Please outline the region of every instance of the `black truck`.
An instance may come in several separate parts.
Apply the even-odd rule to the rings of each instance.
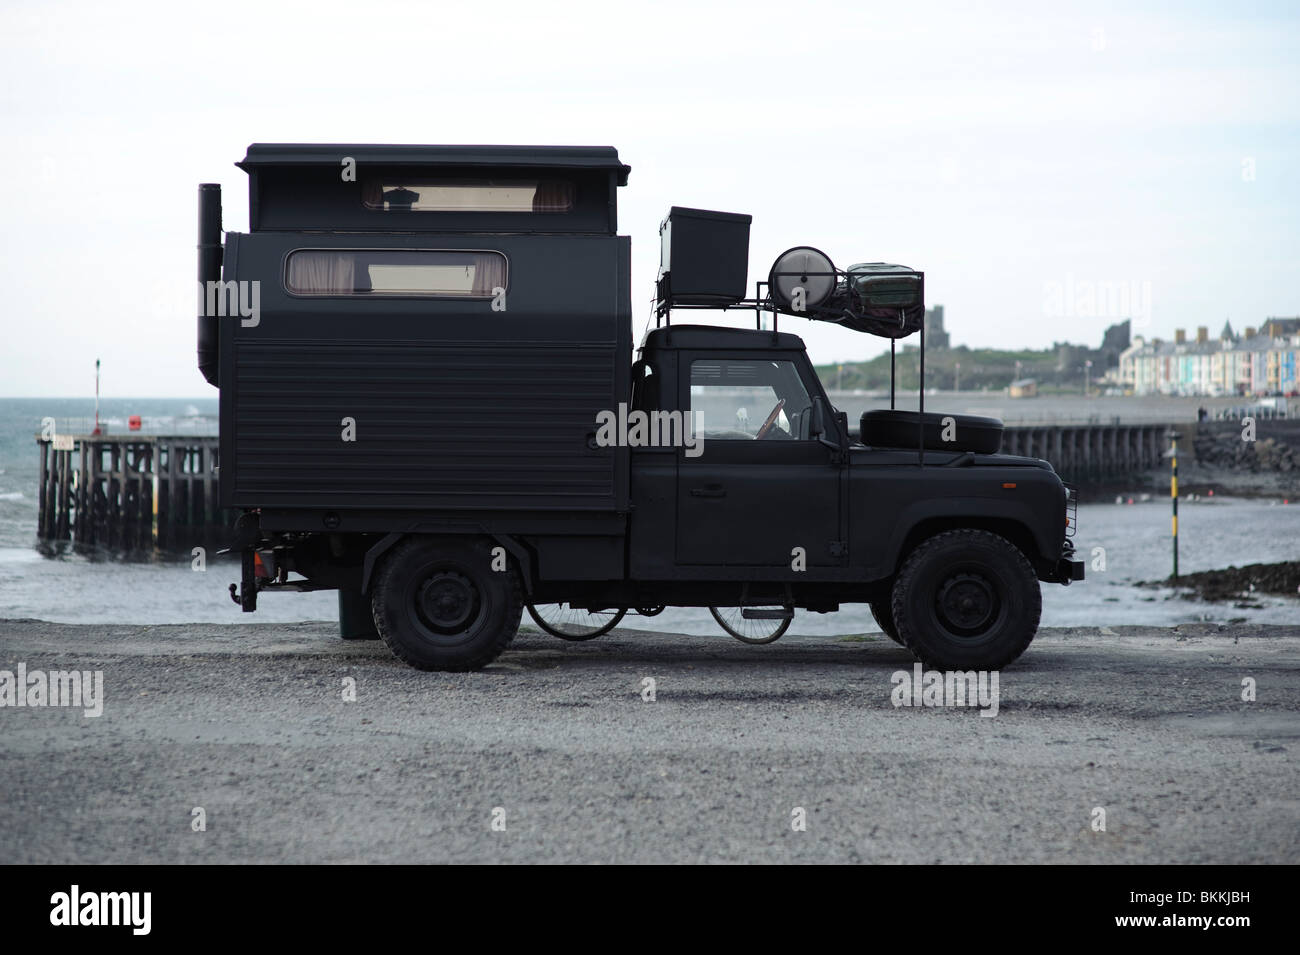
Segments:
[[[1073,550],[1073,496],[1046,461],[999,454],[1000,421],[891,408],[865,413],[856,434],[830,403],[798,336],[778,330],[780,315],[833,322],[894,340],[919,331],[924,357],[924,275],[876,262],[841,270],[810,246],[791,248],[747,294],[749,216],[674,207],[663,223],[653,323],[633,355],[629,238],[617,234],[617,193],[630,174],[612,147],[253,145],[239,166],[249,174],[249,233],[222,233],[220,186],[199,190],[199,368],[220,393],[220,504],[240,513],[232,546],[242,556],[242,578],[231,596],[249,613],[263,593],[338,589],[344,631],[381,637],[398,657],[421,670],[470,670],[491,662],[515,636],[523,609],[557,604],[594,614],[684,606],[732,608],[740,618],[783,628],[797,609],[831,613],[847,602],[867,603],[884,631],[930,666],[994,670],[1016,659],[1034,638],[1041,612],[1039,581],[1067,584],[1084,576]],[[754,329],[673,323],[673,315],[692,310],[750,309]]]

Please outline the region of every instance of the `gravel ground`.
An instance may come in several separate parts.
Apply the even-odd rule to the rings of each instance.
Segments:
[[[105,706],[98,719],[69,708],[0,708],[0,862],[701,862],[1294,863],[1300,860],[1300,799],[1295,759],[1300,742],[1300,626],[1044,629],[1027,655],[1000,675],[1000,712],[990,719],[969,708],[895,708],[891,673],[913,668],[910,656],[876,633],[845,637],[789,637],[768,647],[747,647],[729,639],[618,631],[592,643],[570,644],[527,630],[491,668],[474,674],[422,674],[396,662],[381,643],[340,641],[332,624],[211,626],[98,627],[0,619],[0,668],[103,670]],[[1241,701],[1244,677],[1256,680],[1256,702]],[[206,831],[192,831],[193,808],[206,812]],[[654,703],[640,696],[647,676],[657,683]],[[1092,831],[1095,806],[1105,810],[1105,832]],[[806,831],[793,831],[795,807],[806,813]],[[355,680],[356,702],[342,699],[348,677]],[[497,808],[504,810],[505,831],[491,828]]]

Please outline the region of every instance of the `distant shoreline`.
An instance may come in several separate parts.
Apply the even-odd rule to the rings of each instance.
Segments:
[[[1138,587],[1168,587],[1187,592],[1184,596],[1209,602],[1217,602],[1249,600],[1256,594],[1287,597],[1300,600],[1300,560],[1267,564],[1261,563],[1182,575],[1162,580],[1137,582]]]

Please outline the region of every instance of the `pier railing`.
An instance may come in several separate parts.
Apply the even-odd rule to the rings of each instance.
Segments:
[[[126,438],[136,436],[207,436],[216,437],[218,433],[218,418],[208,415],[186,416],[133,416],[139,420],[114,418],[110,420],[101,419],[98,423],[100,437]],[[47,417],[42,419],[44,433],[95,436],[96,421],[93,416],[57,418]]]

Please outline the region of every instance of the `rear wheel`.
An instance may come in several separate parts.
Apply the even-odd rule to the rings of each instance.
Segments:
[[[412,538],[399,545],[386,557],[380,569],[372,597],[375,624],[383,640],[398,658],[420,670],[464,671],[478,669],[493,661],[515,637],[522,612],[519,580],[512,566],[503,571],[493,571],[489,543],[477,539]]]
[[[627,612],[626,608],[614,610],[591,611],[574,608],[568,604],[527,605],[527,611],[534,622],[546,633],[568,641],[587,641],[606,634],[618,624]]]
[[[999,535],[984,530],[962,529],[941,533],[923,542],[908,557],[894,585],[891,603],[892,614],[901,642],[926,664],[939,669],[998,669],[1020,657],[1036,633],[1041,611],[1041,592],[1032,566],[1016,546]]]

